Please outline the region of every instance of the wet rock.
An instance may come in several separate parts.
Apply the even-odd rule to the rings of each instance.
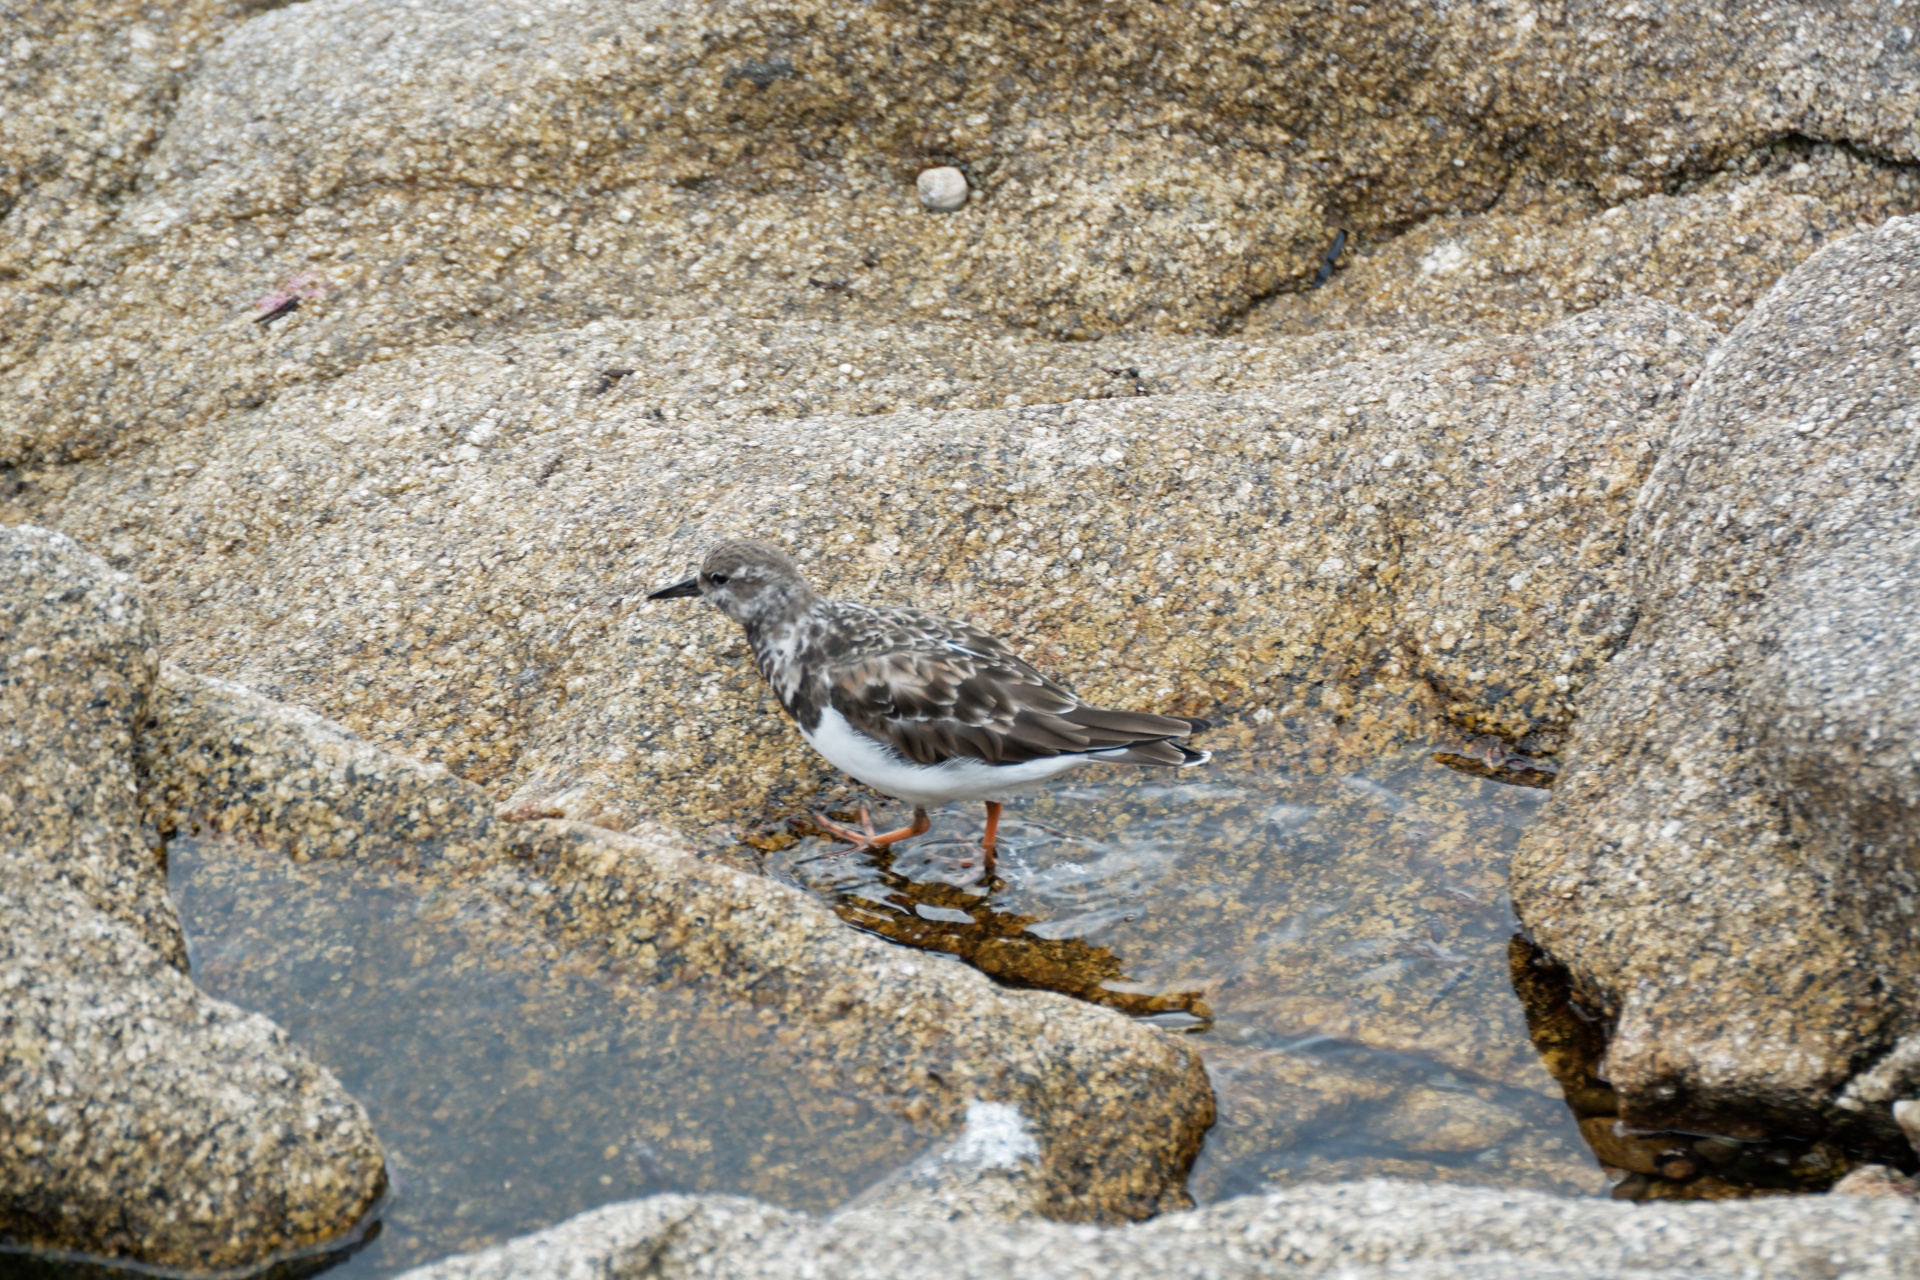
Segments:
[[[1920,1184],[1913,1177],[1883,1165],[1865,1165],[1853,1170],[1833,1185],[1832,1194],[1870,1198],[1892,1198],[1910,1201],[1920,1200]]]
[[[967,1108],[964,1129],[955,1141],[918,1159],[862,1193],[838,1212],[877,1215],[926,1212],[933,1208],[948,1216],[992,1217],[1015,1221],[1040,1218],[1040,1149],[1018,1108],[998,1103],[973,1103]]]
[[[1891,1109],[1895,1120],[1917,1152],[1920,1153],[1920,1100],[1904,1099],[1894,1103]]]
[[[448,1259],[406,1274],[408,1280],[486,1280],[532,1274],[642,1275],[646,1270],[770,1278],[818,1272],[859,1280],[921,1274],[930,1255],[951,1275],[1012,1277],[1177,1275],[1207,1280],[1275,1274],[1380,1278],[1413,1274],[1450,1280],[1518,1280],[1548,1274],[1582,1280],[1666,1274],[1735,1274],[1774,1280],[1828,1272],[1894,1280],[1920,1243],[1920,1207],[1898,1198],[1817,1197],[1788,1202],[1644,1205],[1375,1180],[1250,1196],[1132,1226],[1090,1230],[1043,1223],[982,1224],[924,1214],[848,1214],[817,1220],[741,1199],[664,1196],[607,1207],[494,1249]]]
[[[1395,1101],[1393,1108],[1371,1119],[1369,1130],[1381,1139],[1417,1152],[1455,1154],[1489,1150],[1520,1127],[1521,1121],[1508,1110],[1463,1090],[1445,1090],[1428,1087],[1409,1090]]]
[[[483,791],[440,770],[381,751],[309,713],[168,667],[151,767],[154,822],[166,828],[220,832],[303,858],[348,857],[477,885],[524,931],[593,965],[616,991],[680,983],[777,1025],[783,1048],[826,1088],[852,1093],[928,1132],[957,1132],[978,1119],[985,1167],[1021,1166],[1012,1194],[1023,1209],[1067,1219],[1121,1220],[1187,1204],[1182,1182],[1214,1110],[1200,1063],[1185,1047],[1115,1014],[1048,992],[1009,992],[961,965],[929,958],[848,929],[812,898],[785,885],[696,858],[673,833],[648,826],[628,833],[557,821],[498,822]],[[501,947],[528,947],[528,938],[512,936]]]
[[[1824,250],[1768,294],[1714,356],[1636,507],[1632,535],[1642,615],[1634,640],[1587,695],[1570,766],[1515,862],[1515,904],[1535,940],[1569,968],[1581,999],[1612,1022],[1605,1071],[1630,1124],[1745,1135],[1740,1125],[1847,1134],[1849,1141],[1908,1159],[1890,1104],[1920,1084],[1919,956],[1910,911],[1920,880],[1914,840],[1920,705],[1913,681],[1914,475],[1907,456],[1920,380],[1906,343],[1920,313],[1920,223],[1903,218]]]
[[[0,1238],[12,1245],[77,1251],[172,1267],[212,1269],[242,1266],[334,1241],[356,1226],[384,1189],[383,1156],[364,1113],[331,1076],[302,1055],[270,1021],[203,996],[184,975],[184,947],[154,846],[138,822],[136,749],[151,714],[157,649],[152,629],[125,579],[57,533],[17,526],[0,530],[0,781]]]
[[[967,203],[969,189],[965,175],[958,169],[949,166],[927,169],[919,175],[916,183],[918,196],[923,207],[932,212],[955,212]]]
[[[237,1267],[334,1242],[359,1225],[385,1188],[382,1152],[365,1114],[332,1076],[309,1060],[269,1020],[204,996],[131,926],[94,908],[86,895],[48,874],[13,874],[0,891],[0,994],[5,996],[7,1040],[0,1042],[0,1238],[15,1246],[69,1250],[172,1267],[210,1269]]]
[[[1480,1077],[1452,1077],[1444,1089],[1427,1082],[1449,1076],[1410,1054],[1397,1065],[1366,1060],[1349,1045],[1325,1044],[1329,1052],[1264,1050],[1204,1041],[1205,1063],[1218,1100],[1219,1116],[1192,1178],[1196,1197],[1206,1204],[1274,1186],[1309,1186],[1381,1174],[1439,1182],[1555,1189],[1569,1194],[1592,1194],[1605,1186],[1599,1170],[1577,1136],[1558,1132],[1553,1122],[1560,1104],[1526,1088],[1491,1084],[1503,1072],[1493,1065]]]
[[[1635,618],[1620,549],[1628,506],[1704,353],[1707,328],[1666,307],[1642,304],[1585,316],[1537,335],[1322,370],[1259,392],[1147,396],[981,412],[791,419],[684,410],[625,390],[595,395],[598,368],[646,369],[657,330],[576,334],[531,346],[449,346],[422,363],[382,368],[171,441],[124,463],[43,473],[23,506],[124,556],[164,615],[174,660],[329,715],[373,739],[444,763],[519,813],[595,812],[741,830],[812,804],[828,773],[784,723],[733,632],[710,610],[640,597],[683,575],[713,537],[743,531],[789,544],[823,589],[859,598],[894,596],[974,618],[1092,697],[1161,710],[1280,709],[1309,694],[1336,706],[1362,677],[1408,688],[1453,722],[1540,750],[1561,735],[1581,685],[1623,641]],[[758,324],[697,330],[705,355],[685,355],[686,381],[724,379],[742,342],[805,346]]]
[[[1628,1132],[1617,1118],[1593,1117],[1580,1121],[1581,1133],[1602,1164],[1636,1173],[1684,1178],[1694,1172],[1688,1159],[1691,1151],[1683,1139],[1657,1137],[1644,1137]],[[1686,1163],[1690,1166],[1683,1172],[1668,1173],[1666,1165]]]

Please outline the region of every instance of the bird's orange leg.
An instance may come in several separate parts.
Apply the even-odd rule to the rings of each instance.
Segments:
[[[997,828],[1001,817],[1002,803],[986,801],[986,824],[982,842],[984,857],[984,875],[990,880],[994,872]]]
[[[823,814],[814,815],[815,822],[825,831],[836,838],[849,842],[860,849],[881,849],[901,840],[924,834],[930,828],[930,820],[924,808],[915,807],[913,820],[908,826],[886,833],[875,833],[867,807],[861,808],[861,831],[855,831],[830,820]]]

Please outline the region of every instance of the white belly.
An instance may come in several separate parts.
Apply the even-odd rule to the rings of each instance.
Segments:
[[[823,709],[820,723],[813,731],[801,730],[808,743],[833,765],[877,791],[921,807],[956,800],[988,801],[1002,799],[1088,761],[1085,755],[1064,755],[1012,765],[995,766],[968,759],[955,759],[931,766],[916,765],[855,731],[840,713],[829,706]]]

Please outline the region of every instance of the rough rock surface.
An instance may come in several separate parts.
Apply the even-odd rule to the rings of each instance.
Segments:
[[[301,1054],[271,1022],[202,995],[183,974],[184,949],[158,860],[139,828],[135,741],[150,713],[157,652],[152,630],[122,576],[60,535],[33,528],[0,528],[0,744],[0,1158],[0,1241],[190,1268],[228,1268],[323,1244],[354,1228],[385,1187],[382,1154],[364,1113],[331,1076]]]
[[[92,283],[74,261],[90,237],[112,220],[164,130],[195,58],[262,5],[256,0],[191,0],[162,7],[130,0],[78,3],[55,0],[10,9],[0,50],[0,112],[9,121],[0,154],[0,281],[25,275],[37,282],[84,288]]]
[[[1785,1280],[1814,1275],[1844,1275],[1869,1280],[1905,1276],[1920,1242],[1920,1207],[1903,1198],[1836,1197],[1703,1206],[1644,1206],[1377,1180],[1248,1196],[1139,1225],[1103,1229],[1028,1222],[984,1229],[975,1221],[849,1212],[824,1220],[786,1213],[748,1200],[664,1196],[610,1206],[491,1250],[450,1259],[407,1273],[406,1280],[497,1280],[530,1275],[607,1277],[719,1275],[743,1278],[824,1274],[863,1280],[924,1275],[927,1256],[939,1256],[941,1274],[957,1277],[1191,1277],[1338,1276],[1366,1280],[1413,1276],[1443,1280],[1642,1280],[1691,1274]]]
[[[641,600],[648,589],[682,578],[712,538],[742,532],[786,542],[824,589],[856,598],[895,593],[1001,631],[1087,695],[1159,710],[1274,712],[1318,679],[1337,691],[1363,675],[1417,687],[1461,727],[1551,746],[1581,685],[1624,640],[1634,620],[1620,550],[1632,494],[1662,444],[1712,330],[1673,309],[1645,302],[1592,313],[1537,334],[1325,369],[1263,391],[1155,396],[971,412],[777,418],[745,414],[757,389],[744,372],[712,408],[698,407],[698,383],[751,343],[831,369],[847,334],[791,334],[762,323],[671,331],[611,326],[500,346],[459,345],[280,398],[271,409],[178,435],[133,459],[45,473],[19,505],[123,557],[167,618],[175,660],[303,706],[488,785],[518,813],[736,824],[793,812],[828,774],[781,718],[732,627],[710,609]],[[1285,357],[1236,348],[1156,372],[1163,386],[1188,376],[1246,383],[1290,366]],[[847,380],[900,349],[876,332]],[[635,370],[598,395],[604,368]]]
[[[1342,270],[1322,289],[1281,294],[1250,313],[1241,335],[1271,341],[1271,335],[1338,332],[1355,327],[1444,325],[1490,331],[1526,331],[1575,312],[1637,295],[1667,302],[1724,328],[1736,323],[1775,282],[1827,243],[1920,207],[1920,173],[1910,166],[1884,166],[1835,146],[1800,144],[1765,149],[1682,189],[1607,204],[1586,193],[1547,191],[1531,201],[1510,196],[1494,209],[1437,217],[1376,245],[1359,245],[1344,256]]]
[[[456,781],[335,743],[323,769],[185,740],[163,802],[294,847],[455,866],[475,854],[440,828],[507,813],[740,825],[795,810],[825,776],[782,725],[717,619],[638,603],[720,531],[824,540],[814,570],[849,595],[899,591],[997,628],[1087,692],[1174,710],[1247,712],[1248,734],[1306,688],[1338,719],[1357,684],[1392,685],[1495,749],[1551,750],[1637,616],[1623,521],[1710,339],[1821,241],[1913,205],[1919,93],[1907,16],[1892,2],[1717,10],[1586,2],[1484,6],[1009,4],[374,0],[184,3],[169,13],[47,0],[1,44],[0,275],[0,521],[45,520],[79,534],[146,582],[175,659],[323,711],[491,789],[429,808]],[[591,940],[624,919],[590,833],[544,831],[535,873],[567,882]],[[1383,1104],[1367,1130],[1466,1150],[1505,1121],[1475,1103],[1414,1093]],[[1406,893],[1369,942],[1458,966]],[[966,174],[970,203],[938,217],[919,210],[913,176],[949,164]],[[1897,1088],[1920,1054],[1912,1040],[1886,1054],[1851,1096]],[[1306,287],[1337,228],[1350,233],[1348,262],[1323,290]],[[1461,342],[1467,330],[1513,332],[1607,304],[1542,336]],[[180,693],[183,717],[227,716],[211,683]],[[1161,1197],[1172,1155],[1143,1175],[1127,1213]],[[418,789],[422,804],[386,831],[368,818]],[[1246,326],[1237,344],[1177,339]],[[958,1124],[957,1092],[928,1112]],[[374,790],[339,797],[364,766]]]
[[[1432,216],[1519,203],[1541,188],[1616,203],[1736,167],[1783,136],[1830,139],[1879,162],[1913,162],[1915,96],[1897,6],[1856,1],[1811,14],[1746,6],[1730,14],[1575,3],[1511,8],[1281,5],[1204,12],[1063,0],[1043,5],[660,4],[330,0],[257,14],[195,60],[232,8],[153,30],[100,23],[56,3],[52,20],[157,68],[82,77],[111,107],[89,148],[65,147],[54,124],[29,129],[17,163],[108,194],[69,224],[58,183],[23,177],[6,239],[30,247],[0,284],[0,366],[24,404],[0,429],[0,460],[78,458],[258,402],[280,390],[451,339],[642,315],[970,319],[1076,337],[1133,328],[1196,332],[1232,325],[1263,297],[1310,281],[1336,226],[1376,241]],[[329,295],[268,332],[247,327],[251,302],[301,272],[324,278]],[[957,214],[922,214],[913,177],[930,164],[957,164],[981,192]],[[25,38],[19,96],[41,104],[52,45]],[[174,100],[176,63],[192,63],[158,142],[154,117]]]
[[[613,989],[686,982],[713,999],[744,1003],[779,1027],[782,1044],[825,1085],[857,1092],[930,1133],[961,1130],[970,1104],[995,1103],[1017,1110],[1036,1145],[1031,1203],[1052,1217],[1101,1220],[1136,1218],[1186,1202],[1183,1181],[1214,1108],[1199,1062],[1185,1046],[1117,1015],[1050,992],[1008,992],[964,966],[919,955],[848,929],[812,898],[787,886],[697,858],[674,835],[653,828],[624,834],[563,822],[499,823],[483,791],[434,767],[377,750],[308,712],[277,705],[242,689],[168,669],[152,756],[153,819],[164,828],[208,828],[298,856],[387,861],[479,883],[520,922],[572,952],[591,956]]]
[[[128,575],[115,571],[60,533],[34,527],[0,529],[0,718],[0,865],[39,867],[72,883],[99,909],[129,925],[150,948],[184,971],[187,961],[174,911],[166,896],[160,849],[140,827],[135,741],[151,715],[151,696],[159,662],[159,640]]]
[[[1889,1104],[1920,1089],[1920,952],[1913,927],[1920,877],[1914,797],[1920,794],[1920,646],[1915,402],[1920,402],[1920,221],[1901,219],[1827,249],[1778,285],[1714,354],[1636,508],[1632,536],[1644,615],[1634,638],[1588,695],[1569,769],[1515,863],[1515,903],[1539,943],[1571,969],[1576,987],[1615,1020],[1605,1071],[1633,1122],[1710,1129],[1717,1117],[1759,1117],[1802,1130],[1831,1125],[1910,1160]]]

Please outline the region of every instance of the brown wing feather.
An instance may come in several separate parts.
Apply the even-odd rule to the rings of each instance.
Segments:
[[[1133,748],[1123,759],[1135,763],[1181,764],[1188,755],[1164,739],[1186,736],[1205,725],[1184,719],[1090,707],[1021,660],[998,638],[971,626],[911,611],[860,608],[846,651],[826,667],[829,702],[854,728],[887,743],[916,764],[931,765],[960,755],[1006,765],[1068,753]]]

